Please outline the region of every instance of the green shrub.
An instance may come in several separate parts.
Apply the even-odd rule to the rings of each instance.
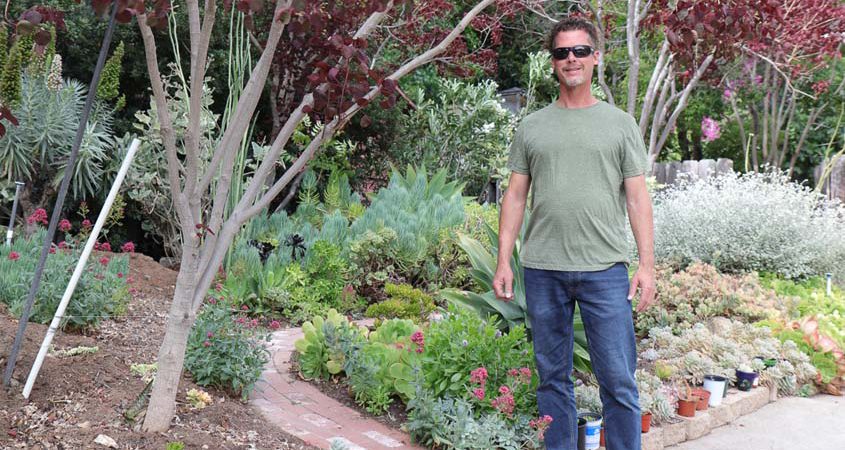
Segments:
[[[494,324],[481,319],[477,314],[462,308],[451,307],[442,320],[432,322],[425,335],[425,351],[422,363],[422,369],[426,388],[439,396],[447,395],[469,399],[471,395],[470,373],[474,370],[484,366],[488,373],[487,384],[497,388],[508,383],[508,370],[526,367],[534,371],[534,362],[532,346],[528,340],[523,326],[516,326],[504,333]],[[527,394],[523,400],[529,405],[536,405],[534,394]],[[526,406],[518,410],[530,410],[531,406]]]
[[[820,332],[832,338],[840,348],[845,348],[845,291],[833,284],[831,296],[826,295],[826,280],[821,277],[813,277],[806,280],[798,281],[790,280],[770,274],[761,275],[762,284],[773,289],[781,296],[793,296],[799,299],[791,318],[798,318],[814,316],[818,321]]]
[[[431,297],[422,291],[406,284],[397,285],[388,282],[385,286],[385,291],[389,299],[380,303],[369,306],[366,311],[365,316],[380,319],[390,319],[394,318],[409,319],[418,324],[424,322],[430,313],[434,310],[435,306]]]
[[[362,330],[352,324],[335,310],[331,308],[325,318],[319,315],[313,317],[311,321],[303,323],[302,329],[305,336],[295,342],[295,347],[300,355],[299,364],[300,374],[306,379],[312,379],[319,378],[326,379],[343,371],[346,367],[346,356],[352,351],[351,347],[364,341],[366,337]]]
[[[657,260],[684,266],[696,261],[701,261],[714,265],[721,271],[763,271],[777,273],[789,278],[799,278],[833,272],[840,279],[845,279],[845,239],[845,206],[830,201],[806,187],[793,182],[783,173],[725,174],[667,188],[656,194],[654,202],[655,249]]]
[[[437,261],[439,271],[434,279],[426,280],[431,287],[475,290],[482,289],[472,277],[470,261],[466,253],[460,246],[459,236],[463,234],[482,242],[486,242],[488,238],[488,229],[498,229],[498,209],[492,205],[482,205],[470,200],[464,203],[465,219],[462,226],[441,230],[437,243],[431,250],[430,259]]]
[[[212,304],[207,302],[201,310],[191,331],[187,346],[184,365],[197,384],[203,386],[214,386],[228,391],[245,399],[258,380],[269,358],[264,342],[269,341],[271,335],[254,319],[250,320],[243,314],[234,310],[229,302],[219,301]]]

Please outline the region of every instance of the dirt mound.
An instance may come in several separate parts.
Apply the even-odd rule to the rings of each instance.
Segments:
[[[186,390],[196,387],[187,376],[183,377],[177,397],[177,414],[170,430],[164,434],[143,433],[123,418],[123,414],[145,388],[145,381],[130,372],[131,364],[148,364],[154,362],[164,331],[165,320],[176,281],[176,272],[165,268],[146,255],[134,254],[130,256],[130,276],[136,290],[125,316],[103,322],[98,330],[86,335],[59,332],[53,342],[53,349],[59,351],[79,347],[97,347],[97,352],[61,357],[52,354],[46,358],[28,403],[21,395],[22,388],[47,329],[45,325],[29,323],[13,379],[13,388],[0,394],[0,448],[94,448],[93,440],[101,433],[114,439],[120,448],[164,448],[167,442],[183,442],[187,448],[251,448],[294,449],[309,448],[296,438],[265,422],[250,406],[215,389],[204,388],[214,398],[214,403],[202,410],[193,410],[185,401]],[[0,304],[0,371],[4,370],[10,349],[19,324]]]

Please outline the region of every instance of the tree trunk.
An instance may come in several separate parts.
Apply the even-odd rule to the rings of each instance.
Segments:
[[[157,372],[143,427],[147,432],[163,432],[168,429],[175,412],[175,401],[182,372],[187,342],[196,316],[192,308],[198,271],[198,257],[196,248],[191,248],[186,245],[183,249],[180,269],[163,340],[157,359]]]

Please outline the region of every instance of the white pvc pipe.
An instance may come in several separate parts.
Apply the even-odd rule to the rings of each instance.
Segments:
[[[78,282],[82,274],[87,261],[97,240],[99,234],[107,218],[111,207],[120,189],[121,185],[140,143],[139,139],[133,139],[126,156],[121,166],[96,222],[86,243],[76,267],[52,320],[26,382],[23,392],[23,396],[28,399],[36,379],[53,338],[59,328],[63,315]]]

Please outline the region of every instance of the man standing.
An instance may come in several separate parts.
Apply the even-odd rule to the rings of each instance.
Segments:
[[[548,450],[576,450],[577,441],[577,416],[571,375],[573,364],[573,312],[577,300],[585,327],[593,369],[600,386],[607,447],[611,450],[640,450],[641,418],[635,375],[637,359],[631,300],[639,287],[641,295],[637,310],[646,308],[654,301],[655,285],[652,208],[645,181],[646,152],[638,124],[629,114],[591,96],[591,76],[599,54],[595,49],[596,32],[591,23],[578,19],[564,19],[555,25],[548,38],[553,67],[561,87],[558,101],[526,117],[517,129],[510,150],[508,167],[513,171],[503,201],[500,220],[498,264],[493,286],[497,297],[506,301],[512,299],[513,274],[509,262],[522,221],[528,193],[532,189],[532,213],[522,249],[526,297],[539,379],[537,394],[540,415],[549,415],[554,419],[544,438]],[[639,251],[639,268],[630,283],[627,270],[626,209]]]

